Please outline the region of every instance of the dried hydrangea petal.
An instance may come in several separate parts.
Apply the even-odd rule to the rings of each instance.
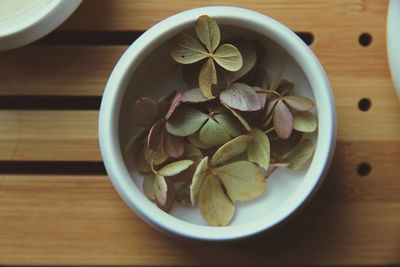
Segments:
[[[260,100],[257,94],[254,89],[247,85],[242,83],[234,83],[228,88],[221,92],[220,97],[221,102],[226,105],[234,109],[242,111],[256,111],[261,109],[261,105]]]
[[[194,88],[184,92],[182,97],[181,101],[185,103],[199,103],[209,101],[210,99],[205,98],[200,89],[201,88]]]
[[[193,161],[191,160],[181,160],[171,163],[170,163],[163,167],[158,171],[159,175],[169,177],[169,176],[173,176],[178,174],[189,168],[193,163]]]
[[[176,194],[176,201],[182,204],[188,205],[191,204],[190,193],[190,183],[186,183],[186,181],[183,185],[178,188],[177,187]]]
[[[145,161],[149,164],[153,163],[153,165],[159,165],[163,163],[168,159],[168,155],[163,151],[152,151],[152,150],[145,147],[144,151],[144,155]]]
[[[212,94],[212,86],[213,84],[217,84],[218,79],[217,78],[216,70],[214,62],[212,58],[209,58],[203,65],[200,71],[199,76],[199,85],[202,93],[205,98],[210,99],[214,98]]]
[[[149,163],[145,160],[145,156],[144,147],[135,155],[135,165],[138,171],[143,174],[146,174],[151,172],[151,167]]]
[[[136,126],[141,127],[147,128],[152,126],[155,122],[157,118],[158,114],[158,105],[157,101],[147,97],[141,97],[141,98],[137,100],[133,106],[132,112],[133,116]]]
[[[215,166],[221,164],[242,153],[245,152],[248,147],[249,143],[253,140],[253,137],[248,135],[241,135],[231,140],[220,147],[214,154],[211,160],[211,164]]]
[[[226,83],[231,84],[238,80],[247,74],[250,70],[254,68],[257,58],[256,52],[253,46],[250,42],[243,39],[237,39],[230,42],[230,43],[237,48],[240,52],[242,56],[243,62],[242,67],[237,71],[231,72],[233,71],[222,71],[222,74]]]
[[[176,136],[173,135],[165,131],[164,136],[164,150],[168,156],[172,157],[173,158],[177,158],[182,156],[184,152],[184,141],[182,137]]]
[[[203,158],[203,154],[201,150],[195,146],[191,144],[185,143],[185,150],[183,156],[183,158],[185,158],[193,161],[196,162],[202,159]]]
[[[214,226],[224,226],[229,224],[232,219],[234,215],[235,210],[235,206],[229,198],[225,193],[220,181],[216,176],[208,175],[205,179],[199,195],[199,207],[202,217],[206,220],[209,225]]]
[[[179,136],[187,136],[192,134],[199,130],[204,123],[205,123],[208,118],[206,114],[196,109],[186,107],[182,107],[177,110],[170,120],[167,121],[166,128],[168,132],[174,135]]]
[[[218,177],[220,178],[224,185],[230,198],[235,201],[244,201],[253,199],[261,195],[264,191],[265,184],[265,180],[258,167],[252,163],[248,161],[240,161],[231,163],[218,168],[215,170]]]
[[[309,140],[305,139],[295,147],[289,153],[284,159],[289,163],[288,168],[294,170],[298,169],[306,163],[312,156],[314,152],[314,147],[313,143]]]
[[[208,57],[208,53],[201,44],[194,38],[189,35],[183,35],[178,38],[178,43],[171,51],[171,55],[176,62],[183,64],[191,64],[199,61]]]
[[[198,18],[196,23],[196,27],[195,28],[196,34],[199,39],[206,47],[210,53],[213,53],[214,51],[218,46],[220,42],[220,30],[218,25],[217,22],[208,16],[207,15],[203,15]]]
[[[159,175],[155,175],[154,188],[154,194],[156,202],[158,207],[167,212],[170,211],[173,205],[175,198],[175,187],[173,183],[169,181],[164,177]]]
[[[168,120],[172,115],[177,108],[180,104],[182,97],[182,93],[178,92],[177,92],[175,96],[171,102],[171,104],[167,113],[165,117],[166,120]]]
[[[205,178],[207,174],[208,164],[208,157],[204,157],[197,166],[195,172],[193,176],[192,182],[190,186],[190,193],[191,201],[192,205],[195,205],[197,197],[198,194],[201,188]]]
[[[235,137],[241,134],[241,128],[242,128],[238,120],[233,116],[229,113],[222,113],[214,115],[214,120],[216,120],[221,126],[231,137]]]
[[[149,132],[145,130],[137,133],[131,138],[126,146],[126,148],[124,152],[124,155],[126,162],[134,162],[137,154],[142,150],[143,146],[144,140],[148,133]]]
[[[239,121],[246,130],[249,131],[251,130],[251,127],[250,126],[244,117],[237,111],[227,106],[225,106]]]
[[[290,136],[292,132],[293,128],[293,118],[292,114],[282,100],[279,100],[276,105],[274,109],[273,122],[275,131],[280,138],[284,139],[288,139]]]
[[[268,169],[270,160],[270,145],[268,137],[265,133],[260,130],[254,127],[251,131],[253,138],[248,147],[247,154],[249,162],[250,161],[257,164],[261,167],[265,169]]]
[[[303,112],[298,111],[294,111],[293,114],[293,128],[296,130],[303,132],[312,132],[316,131],[317,127],[317,119],[315,115],[309,111]]]
[[[240,52],[235,46],[228,44],[224,44],[220,46],[219,46],[215,52],[213,56],[213,58],[220,66],[229,71],[238,71],[243,65],[243,60],[242,56]]]
[[[165,124],[165,120],[162,119],[158,121],[151,127],[149,134],[148,133],[147,144],[148,148],[154,151],[161,151],[163,146],[164,138]]]
[[[144,177],[143,183],[142,188],[143,186],[143,191],[148,198],[153,201],[154,200],[155,200],[154,186],[155,180],[156,175],[153,173],[150,174]]]
[[[216,146],[221,145],[227,142],[231,139],[231,137],[227,131],[216,121],[213,119],[208,119],[207,121],[201,129],[199,133],[199,138],[201,142],[207,145],[212,147]]]
[[[289,106],[296,110],[301,111],[307,111],[313,108],[314,106],[314,104],[311,99],[308,98],[303,96],[289,95],[290,96],[285,96],[283,99]]]
[[[188,140],[190,143],[192,145],[198,148],[203,149],[209,149],[213,147],[214,146],[208,145],[206,144],[201,141],[199,137],[198,133],[191,134],[193,135],[188,136]]]

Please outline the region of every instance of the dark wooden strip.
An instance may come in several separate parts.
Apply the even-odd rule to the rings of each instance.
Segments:
[[[100,45],[104,46],[113,45],[129,45],[135,41],[143,32],[141,31],[74,31],[63,30],[59,31],[56,31],[37,41],[32,45]],[[297,35],[308,45],[312,44],[314,39],[314,35],[309,32],[296,32]]]
[[[139,37],[143,32],[139,31],[56,31],[52,33],[34,43],[33,45],[100,45],[104,46],[111,45],[129,45]]]
[[[59,174],[66,175],[70,174],[93,175],[102,175],[106,174],[105,168],[103,162],[79,161],[16,161],[0,161],[0,174]]]
[[[101,101],[101,96],[49,96],[35,95],[33,96],[0,96],[0,110],[99,110]]]

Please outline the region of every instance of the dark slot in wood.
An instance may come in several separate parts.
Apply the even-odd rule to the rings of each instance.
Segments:
[[[0,110],[96,110],[100,109],[101,97],[99,96],[38,96],[0,96]]]
[[[56,31],[33,43],[33,45],[129,45],[135,41],[143,32],[139,31]],[[309,32],[295,32],[307,45],[311,45],[314,40],[314,35]]]
[[[58,174],[95,175],[105,175],[106,173],[105,168],[102,162],[78,161],[0,161],[0,173],[3,174]]]
[[[52,33],[34,43],[33,45],[129,45],[139,37],[143,32],[135,31],[56,31]]]

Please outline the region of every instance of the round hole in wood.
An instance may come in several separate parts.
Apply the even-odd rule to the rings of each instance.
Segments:
[[[370,45],[372,41],[372,36],[368,33],[362,33],[359,37],[359,42],[361,46],[366,47]]]
[[[369,110],[371,106],[371,104],[372,104],[370,99],[367,98],[363,98],[359,100],[358,105],[359,109],[364,112]]]
[[[370,164],[366,162],[363,162],[359,164],[357,168],[357,172],[359,176],[364,176],[362,177],[369,175],[371,171],[371,166]]]

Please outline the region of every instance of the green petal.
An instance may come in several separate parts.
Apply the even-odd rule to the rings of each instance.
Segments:
[[[227,142],[231,139],[231,137],[225,129],[217,122],[213,119],[208,119],[207,121],[201,129],[199,133],[199,138],[201,142],[207,145],[212,147],[216,146],[221,145]]]
[[[270,161],[270,145],[269,140],[267,135],[260,130],[254,127],[251,131],[252,136],[254,137],[252,141],[249,145],[247,152],[248,160],[257,164],[261,167],[265,169],[268,169]]]
[[[253,140],[253,137],[248,135],[241,135],[224,144],[216,151],[211,160],[211,164],[215,166],[221,164],[242,153],[245,152],[248,147],[249,143]]]
[[[203,158],[203,155],[200,149],[191,144],[185,143],[185,150],[183,156],[183,158],[189,159],[194,161],[195,163]]]
[[[142,97],[136,101],[133,107],[132,112],[136,126],[141,127],[149,128],[150,127],[154,124],[157,118],[158,114],[158,105],[157,101],[147,97]]]
[[[147,148],[145,148],[144,153],[144,157],[145,161],[149,164],[153,163],[153,165],[159,165],[166,161],[168,159],[168,155],[162,151],[155,152]]]
[[[282,79],[279,84],[277,89],[276,90],[279,94],[283,95],[287,95],[294,87],[294,84],[291,82],[285,79]]]
[[[174,135],[179,136],[187,136],[192,134],[199,130],[206,120],[207,120],[208,116],[199,110],[185,107],[182,107],[177,110],[171,118],[171,119],[167,121],[166,128],[168,132]]]
[[[201,42],[205,45],[210,53],[212,53],[218,46],[220,42],[220,30],[218,25],[216,21],[206,15],[203,15],[198,18],[195,29],[197,36]]]
[[[188,35],[184,35],[179,38],[177,46],[172,49],[171,54],[171,55],[176,62],[183,64],[191,64],[199,61],[203,59],[208,57],[208,53],[207,52],[201,44],[201,43],[192,37]]]
[[[277,90],[278,87],[281,82],[283,75],[284,71],[284,67],[281,67],[278,73],[275,77],[269,84],[269,89],[271,90],[275,90],[273,91]]]
[[[275,131],[278,136],[283,139],[288,139],[290,136],[292,132],[293,128],[293,118],[292,114],[282,100],[279,100],[276,105],[274,109],[273,122]]]
[[[265,180],[258,167],[252,163],[247,161],[240,161],[231,163],[218,168],[215,170],[217,175],[221,180],[225,187],[230,198],[235,201],[244,201],[253,199],[261,195],[264,191],[265,184]]]
[[[276,158],[282,159],[285,155],[287,155],[289,151],[299,144],[303,137],[303,133],[302,133],[298,131],[293,131],[289,138],[285,140],[284,139],[280,139],[273,141],[270,142],[272,156]]]
[[[147,197],[151,200],[155,200],[154,186],[155,180],[156,175],[152,173],[144,177],[143,183],[142,188],[143,186],[143,191]]]
[[[307,111],[313,108],[314,107],[314,103],[309,98],[301,96],[296,96],[292,95],[290,96],[286,96],[284,97],[284,101],[291,107],[296,110],[301,111]]]
[[[225,106],[240,122],[247,131],[250,131],[251,129],[250,125],[248,123],[242,115],[237,111],[236,111],[233,109],[225,105]]]
[[[185,102],[192,103],[199,103],[209,101],[210,99],[205,98],[200,89],[198,88],[194,88],[184,92],[182,97],[181,101],[185,103]]]
[[[242,56],[240,52],[235,46],[228,44],[223,44],[216,50],[213,56],[214,59],[220,66],[229,71],[238,71],[243,65],[243,60]]]
[[[169,177],[167,176],[172,176],[176,175],[189,168],[193,163],[193,161],[191,160],[181,160],[169,164],[163,167],[158,171],[159,175]]]
[[[248,41],[241,39],[237,39],[239,40],[234,40],[230,43],[239,50],[242,56],[243,62],[242,67],[237,71],[231,72],[233,71],[224,71],[222,72],[225,80],[228,84],[231,84],[238,80],[247,74],[255,65],[257,58],[256,52],[253,45],[251,45]]]
[[[199,85],[202,93],[205,98],[210,99],[214,98],[212,94],[212,86],[213,84],[217,84],[217,76],[215,66],[212,58],[209,58],[203,65],[200,71],[199,76]]]
[[[229,198],[225,193],[220,181],[214,176],[210,175],[205,178],[205,180],[199,194],[199,207],[201,214],[208,224],[214,226],[224,226],[229,224],[232,219],[234,215],[235,210],[235,206]]]
[[[208,167],[208,157],[204,157],[197,166],[195,172],[193,176],[192,182],[190,186],[190,193],[191,201],[192,205],[195,205],[197,197],[197,195],[199,192],[206,176],[206,174]]]
[[[234,83],[228,88],[221,92],[220,97],[221,102],[226,105],[232,108],[242,111],[256,111],[261,109],[261,105],[260,100],[256,92],[249,86],[245,84],[241,83]]]
[[[173,183],[167,180],[162,176],[158,175],[155,175],[154,188],[154,193],[156,202],[158,207],[167,212],[170,211],[173,205],[175,198],[175,187]]]
[[[240,135],[241,133],[241,129],[242,129],[241,125],[237,119],[230,113],[222,113],[214,115],[214,118],[221,126],[231,137],[235,137]]]
[[[314,132],[317,128],[317,119],[315,115],[309,111],[303,112],[298,111],[294,111],[293,114],[293,128],[301,132]]]
[[[289,153],[284,159],[288,162],[289,162],[288,168],[294,170],[298,169],[309,160],[312,156],[314,152],[314,147],[313,143],[309,140],[305,139],[300,143],[291,151]]]
[[[209,145],[208,145],[202,142],[199,137],[198,133],[191,134],[193,135],[188,136],[188,141],[194,146],[201,149],[208,149],[214,147]]]

